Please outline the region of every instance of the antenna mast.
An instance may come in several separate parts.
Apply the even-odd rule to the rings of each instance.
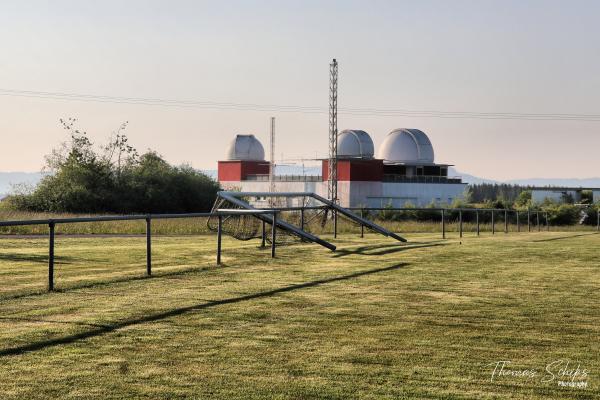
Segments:
[[[332,202],[337,203],[338,198],[337,183],[338,185],[337,172],[337,160],[338,156],[337,145],[338,132],[337,121],[337,99],[338,77],[338,64],[335,58],[330,64],[329,106],[329,149],[328,172],[328,197]]]
[[[271,117],[270,122],[271,123],[270,128],[270,154],[269,177],[269,191],[273,193],[275,190],[274,178],[275,168],[275,117]]]

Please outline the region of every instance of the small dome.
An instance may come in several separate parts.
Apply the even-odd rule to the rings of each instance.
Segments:
[[[378,157],[389,162],[422,163],[426,164],[434,162],[434,153],[432,145],[429,139],[425,133],[417,129],[410,129],[403,128],[394,130],[388,134],[379,148]]]
[[[238,133],[229,145],[226,155],[227,160],[256,161],[264,161],[264,148],[258,139],[253,135],[239,135]]]
[[[369,134],[361,130],[344,130],[338,134],[338,157],[367,158],[373,158],[374,154],[374,147],[373,142]]]

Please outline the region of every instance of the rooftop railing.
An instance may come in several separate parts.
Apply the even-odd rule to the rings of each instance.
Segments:
[[[453,177],[439,176],[424,175],[410,176],[395,174],[384,174],[383,178],[383,182],[413,183],[444,183],[449,184],[462,183],[462,178],[457,176]]]
[[[322,176],[318,175],[274,175],[273,180],[279,182],[322,182]],[[254,174],[252,175],[247,175],[245,180],[252,181],[259,181],[264,182],[269,181],[269,174]]]

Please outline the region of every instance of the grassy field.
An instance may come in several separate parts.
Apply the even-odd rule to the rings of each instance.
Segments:
[[[223,267],[215,267],[215,236],[155,237],[153,244],[154,277],[145,279],[145,243],[143,237],[57,238],[56,293],[45,293],[47,240],[40,238],[0,238],[0,399],[63,399],[190,398],[257,399],[438,398],[451,399],[522,398],[533,399],[596,398],[600,384],[600,263],[597,258],[600,235],[592,232],[538,232],[504,235],[442,239],[436,234],[412,234],[405,245],[369,233],[363,240],[355,235],[343,235],[335,241],[340,247],[335,253],[307,243],[278,248],[277,259],[269,259],[269,250],[257,248],[257,241],[245,242],[224,239]],[[559,371],[569,359],[568,371],[587,369],[586,388],[559,387]],[[511,361],[502,375],[491,376],[496,362]],[[535,370],[534,376],[520,376],[523,370]],[[556,375],[548,382],[547,366]]]

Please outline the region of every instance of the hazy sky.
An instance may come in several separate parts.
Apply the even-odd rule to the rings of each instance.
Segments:
[[[60,92],[110,96],[298,106],[327,108],[328,96],[328,65],[333,56],[339,60],[339,107],[421,110],[563,114],[600,114],[600,2],[566,1],[269,1],[4,1],[0,4],[0,89]],[[139,150],[153,148],[174,163],[188,163],[201,169],[214,169],[235,133],[253,133],[268,146],[269,116],[277,117],[277,158],[313,158],[327,153],[327,114],[154,106],[56,100],[0,95],[0,171],[39,171],[44,155],[66,138],[57,121],[62,117],[76,117],[94,140],[102,141],[124,120],[131,121],[126,133]],[[454,163],[460,171],[496,179],[536,177],[600,177],[598,158],[600,147],[600,122],[503,120],[360,115],[341,114],[338,128],[364,129],[371,134],[377,148],[389,131],[401,127],[420,128],[431,137],[438,162]]]

